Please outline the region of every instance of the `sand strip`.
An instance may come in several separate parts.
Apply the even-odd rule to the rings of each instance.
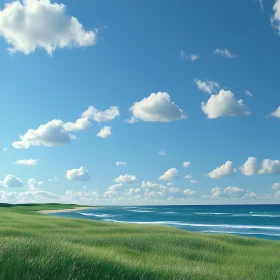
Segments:
[[[81,210],[91,209],[94,207],[78,207],[76,208],[69,209],[65,209],[49,210],[43,210],[39,211],[39,213],[44,214],[51,214],[56,213],[67,212],[71,212]]]

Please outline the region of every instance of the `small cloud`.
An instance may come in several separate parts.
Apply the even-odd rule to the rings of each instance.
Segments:
[[[68,170],[66,174],[66,178],[69,180],[86,181],[90,180],[90,175],[87,169],[83,166],[82,166],[78,169],[76,169]]]
[[[198,181],[196,180],[190,180],[190,183],[198,183]]]
[[[261,6],[261,11],[264,11],[263,2],[263,0],[259,0],[260,8]]]
[[[20,165],[33,166],[37,165],[39,160],[37,159],[38,160],[32,159],[29,159],[25,160],[17,160],[15,163]]]
[[[219,167],[218,167],[209,173],[208,175],[210,178],[217,179],[221,177],[228,176],[232,176],[236,174],[237,170],[233,167],[233,163],[231,161],[227,161],[227,162]]]
[[[191,163],[190,162],[189,160],[188,162],[184,162],[183,161],[182,166],[187,168],[188,167],[189,167]]]
[[[186,189],[185,191],[184,189],[184,194],[188,197],[193,197],[197,195],[197,192],[194,191],[190,189]]]
[[[166,156],[166,154],[164,150],[162,150],[158,152],[158,155],[165,156]]]
[[[49,182],[56,181],[60,180],[59,179],[57,176],[53,176],[55,177],[48,179]]]
[[[37,181],[33,178],[30,178],[28,181],[28,189],[33,191],[38,190],[39,190],[39,187],[44,183],[41,181]]]
[[[238,56],[234,54],[233,54],[227,49],[218,49],[218,48],[214,50],[213,53],[215,55],[219,55],[223,57],[231,58],[235,58]]]
[[[269,117],[280,118],[280,105],[276,110],[266,117]]]
[[[83,186],[82,189],[85,190],[87,189],[87,186]]]
[[[115,181],[115,182],[119,184],[131,184],[136,182],[137,180],[136,176],[132,175],[124,174],[126,175],[121,175],[113,180]]]
[[[245,91],[246,95],[248,95],[249,97],[253,97],[253,94],[248,90]]]
[[[192,174],[188,174],[183,178],[188,179],[192,179]]]
[[[97,122],[107,122],[113,120],[117,117],[121,115],[120,114],[118,107],[114,106],[112,106],[104,111],[101,111],[97,109],[93,106],[90,106],[82,115],[81,117],[96,121]]]
[[[193,54],[187,55],[184,53],[185,52],[181,50],[180,53],[180,58],[184,60],[187,60],[194,61],[199,59],[199,55],[197,54]]]
[[[118,160],[115,164],[118,166],[124,165],[122,166],[127,166],[126,162],[120,162]]]
[[[97,137],[104,138],[106,138],[110,136],[112,132],[111,131],[111,127],[109,126],[104,126],[99,132],[97,135]]]
[[[217,82],[209,80],[201,81],[203,80],[195,79],[194,81],[198,88],[199,89],[204,92],[209,93],[207,94],[212,94],[216,92],[220,87],[220,86]]]
[[[168,170],[161,176],[160,176],[159,180],[173,180],[179,178],[178,172],[176,168],[172,168]]]

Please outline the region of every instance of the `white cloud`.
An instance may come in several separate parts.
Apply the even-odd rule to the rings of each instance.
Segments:
[[[10,53],[21,52],[28,54],[34,52],[38,48],[44,48],[50,56],[56,48],[75,47],[82,47],[95,45],[96,39],[96,33],[93,31],[85,31],[81,23],[74,17],[69,16],[65,14],[66,6],[63,4],[53,3],[49,0],[25,0],[21,1],[16,1],[5,4],[5,8],[0,13],[0,35],[4,37],[8,44],[12,45],[12,47],[8,49]]]
[[[212,198],[216,198],[220,196],[222,193],[222,189],[218,187],[214,188],[212,188],[211,192],[211,196]]]
[[[224,189],[224,193],[231,196],[234,195],[236,195],[244,192],[244,190],[238,187],[228,187]]]
[[[190,180],[190,183],[198,183],[198,181],[196,180]]]
[[[87,186],[83,186],[82,189],[85,190],[87,189]]]
[[[106,110],[104,111],[97,110],[95,107],[91,106],[82,114],[82,118],[87,118],[93,120],[97,122],[105,122],[110,121],[114,119],[120,115],[120,113],[118,107],[114,106],[112,106]]]
[[[60,180],[59,179],[57,176],[53,176],[55,177],[48,179],[49,182],[56,181]]]
[[[188,174],[183,178],[188,179],[192,179],[192,174]]]
[[[101,129],[97,135],[97,137],[104,138],[106,138],[110,136],[112,132],[111,131],[111,127],[109,126],[105,126],[102,128]]]
[[[230,186],[223,189],[219,187],[213,188],[212,187],[211,194],[209,197],[211,199],[220,199],[224,198],[227,199],[231,199],[235,200],[236,199],[249,198],[253,198],[257,195],[256,194],[248,192],[245,192],[245,190],[235,186],[232,187]]]
[[[30,178],[28,181],[28,189],[31,190],[38,190],[39,188],[43,183],[42,181],[37,181],[33,178]]]
[[[172,168],[168,170],[158,179],[161,180],[173,180],[179,178],[179,176],[176,168]]]
[[[87,169],[83,166],[82,166],[78,169],[76,169],[68,170],[66,174],[66,178],[69,180],[86,181],[90,180],[90,175]]]
[[[170,187],[168,191],[172,193],[177,193],[181,190],[178,188],[172,187],[171,189]]]
[[[219,88],[220,87],[218,83],[215,82],[210,80],[211,81],[207,80],[204,81],[196,79],[194,81],[196,84],[198,88],[199,89],[204,92],[211,94],[215,93]]]
[[[181,50],[180,53],[180,58],[184,60],[187,60],[194,61],[199,59],[199,55],[198,54],[194,54],[186,55],[184,51]]]
[[[268,117],[271,117],[280,118],[280,105],[275,111],[271,113]]]
[[[218,49],[218,48],[214,50],[213,53],[214,55],[218,55],[229,58],[235,58],[238,56],[232,53],[227,49]]]
[[[159,189],[163,190],[167,189],[167,187],[163,185],[155,183],[153,183],[150,181],[143,181],[141,185],[142,188],[147,189],[159,188]]]
[[[110,197],[114,196],[118,194],[120,189],[122,186],[122,184],[120,183],[116,184],[115,184],[107,188],[107,189],[104,194],[105,199],[106,197]]]
[[[23,187],[24,184],[23,183],[20,179],[12,175],[7,175],[4,180],[0,182],[0,186],[8,188],[14,188]]]
[[[280,190],[280,183],[276,183],[272,184],[272,189],[276,191]]]
[[[248,157],[248,159],[240,168],[241,171],[244,175],[249,176],[250,176],[258,174],[259,166],[256,158],[252,157]]]
[[[91,124],[90,123],[88,119],[86,118],[80,118],[78,119],[77,119],[75,123],[69,122],[64,124],[64,126],[65,130],[70,131],[77,131],[84,130],[90,127]]]
[[[99,198],[100,197],[96,191],[90,192],[80,191],[82,192],[76,192],[71,190],[67,190],[64,195],[59,198],[59,202],[68,203],[85,204],[89,205],[93,204],[96,200],[97,202]]]
[[[183,161],[182,166],[187,168],[188,167],[189,167],[191,163],[190,164],[190,160],[189,162],[184,162]]]
[[[265,159],[264,159],[262,163],[261,168],[259,171],[259,174],[276,174],[280,173],[280,162],[279,160]]]
[[[53,120],[41,126],[37,130],[31,129],[28,130],[24,136],[20,135],[20,141],[14,142],[12,144],[14,148],[21,149],[27,149],[31,146],[39,146],[41,145],[49,147],[66,144],[70,142],[75,139],[75,136],[70,134],[64,127],[63,121],[59,120]]]
[[[247,106],[243,104],[243,99],[237,100],[234,95],[231,91],[228,91],[221,89],[217,95],[211,95],[211,96],[207,102],[207,103],[202,102],[201,105],[203,111],[207,116],[208,118],[213,119],[218,118],[224,116],[239,116],[252,114]]]
[[[163,150],[162,150],[158,152],[158,155],[165,156],[166,156],[166,152]]]
[[[233,163],[231,161],[227,161],[226,163],[210,172],[208,175],[211,179],[212,178],[216,179],[224,176],[232,176],[236,174],[236,170],[233,166]]]
[[[133,113],[132,120],[139,120],[151,122],[169,122],[177,120],[185,119],[186,117],[181,109],[179,109],[177,105],[173,102],[171,102],[169,94],[166,92],[160,92],[156,93],[153,93],[148,97],[138,102],[135,102],[129,110]]]
[[[26,160],[18,160],[17,159],[16,164],[22,165],[33,166],[37,165],[39,160],[37,159],[38,160],[32,159],[28,159]]]
[[[274,5],[273,8],[274,12],[275,12],[273,16],[271,16],[271,22],[272,26],[278,30],[280,35],[280,0],[276,0]]]
[[[126,162],[118,162],[120,161],[116,162],[116,165],[119,166],[124,165],[122,166],[127,166]]]
[[[137,180],[136,176],[132,175],[124,174],[126,175],[121,175],[113,180],[116,181],[114,182],[121,184],[128,184],[135,183]]]
[[[184,189],[184,194],[189,197],[193,197],[197,195],[197,192],[190,189],[186,189],[185,191]]]
[[[259,0],[260,8],[261,6],[261,11],[264,11],[263,4],[263,0]]]
[[[245,91],[246,95],[247,95],[251,97],[253,97],[253,94],[248,90]]]

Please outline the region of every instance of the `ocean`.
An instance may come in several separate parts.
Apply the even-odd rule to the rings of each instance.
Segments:
[[[61,212],[50,215],[56,216],[87,219],[120,223],[128,223],[171,226],[186,230],[211,234],[231,234],[243,236],[261,238],[275,240],[280,240],[280,205],[216,205],[198,206],[194,205],[182,206],[137,206],[99,207],[83,210],[79,210],[71,212]]]

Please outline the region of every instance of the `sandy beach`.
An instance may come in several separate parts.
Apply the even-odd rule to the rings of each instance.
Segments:
[[[94,207],[78,207],[76,208],[69,209],[65,209],[49,210],[43,210],[39,211],[39,213],[44,214],[49,214],[61,212],[70,212],[80,210],[90,209]]]

